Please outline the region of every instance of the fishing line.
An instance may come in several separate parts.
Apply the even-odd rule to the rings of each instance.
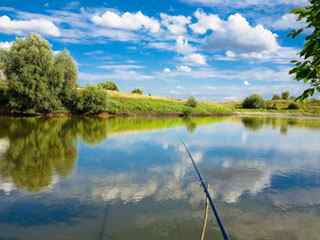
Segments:
[[[194,169],[200,181],[201,185],[204,190],[205,194],[208,199],[212,210],[219,227],[224,240],[230,240],[229,236],[220,217],[217,209],[208,190],[207,186],[205,183],[205,181],[201,174],[191,153],[188,147],[182,139],[183,138],[179,138],[187,153],[192,163]]]

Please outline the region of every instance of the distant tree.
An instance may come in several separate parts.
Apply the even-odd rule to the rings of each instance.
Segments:
[[[293,102],[289,104],[288,107],[289,110],[296,110],[300,108],[299,104],[295,102]]]
[[[131,91],[133,92],[130,93],[134,94],[143,95],[143,90],[142,90],[138,88],[135,89]]]
[[[64,81],[67,86],[68,87],[73,88],[76,86],[76,82],[78,77],[78,70],[75,61],[67,50],[65,50],[61,52],[54,56],[54,65],[55,71],[56,71],[60,74],[59,78],[60,76]]]
[[[195,108],[196,107],[198,103],[196,99],[193,97],[192,97],[188,98],[188,100],[186,101],[186,105],[190,107]]]
[[[284,100],[288,100],[290,96],[290,93],[287,91],[285,91],[281,93],[281,98]]]
[[[112,81],[105,81],[107,82],[99,83],[98,86],[99,87],[106,90],[115,91],[119,91],[119,89],[117,85]]]
[[[263,108],[265,107],[265,102],[263,98],[259,95],[255,94],[246,98],[242,103],[242,107],[250,109],[250,108],[254,109]]]
[[[272,100],[280,100],[281,98],[279,95],[275,94],[274,94],[272,98]]]
[[[310,87],[302,93],[304,94],[297,98],[302,100],[312,96],[317,92],[320,92],[320,26],[320,15],[319,11],[320,7],[320,0],[309,0],[309,4],[305,7],[293,9],[292,13],[298,17],[298,20],[305,22],[305,27],[300,28],[293,31],[289,34],[293,39],[300,35],[304,32],[309,34],[305,39],[304,47],[300,52],[300,60],[292,61],[295,65],[289,73],[294,75],[296,80],[305,82],[310,84]]]

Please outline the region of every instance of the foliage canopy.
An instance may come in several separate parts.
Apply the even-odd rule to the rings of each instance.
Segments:
[[[320,0],[310,0],[309,4],[305,7],[293,9],[292,13],[298,17],[298,20],[305,22],[305,27],[292,31],[289,35],[293,38],[295,38],[302,34],[302,33],[309,34],[305,39],[305,43],[303,48],[300,52],[301,60],[296,60],[292,62],[296,65],[291,69],[290,74],[294,74],[296,81],[303,81],[311,86],[306,90],[302,94],[298,99],[302,100],[312,96],[317,92],[320,92]]]

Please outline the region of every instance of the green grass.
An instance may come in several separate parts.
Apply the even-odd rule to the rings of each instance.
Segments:
[[[317,100],[313,99],[311,100],[306,100],[303,102],[297,102],[298,106],[299,104],[299,109],[293,110],[288,109],[289,105],[294,102],[296,101],[292,100],[267,100],[266,103],[266,107],[261,109],[245,109],[241,107],[241,102],[229,102],[222,104],[226,107],[233,109],[234,112],[247,113],[279,113],[291,115],[320,116],[320,100]]]
[[[128,114],[137,115],[141,114],[158,115],[208,115],[231,114],[233,110],[220,104],[211,103],[205,102],[199,102],[196,107],[193,108],[186,105],[186,102],[173,99],[165,98],[161,98],[142,96],[141,97],[120,95],[115,94],[113,95],[109,95],[108,100],[107,112],[114,114]]]

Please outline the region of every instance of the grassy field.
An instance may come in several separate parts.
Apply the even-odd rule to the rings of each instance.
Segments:
[[[108,101],[107,112],[113,114],[136,115],[146,114],[147,115],[195,115],[200,116],[232,114],[232,109],[228,107],[221,104],[212,103],[208,102],[198,102],[197,107],[190,107],[186,105],[186,101],[168,98],[160,97],[146,96],[134,94],[121,93],[117,92],[108,91]]]
[[[245,109],[241,107],[241,102],[228,102],[221,104],[224,106],[233,110],[233,112],[237,113],[260,114],[279,114],[297,116],[312,116],[319,117],[320,115],[320,100],[316,100],[315,99],[311,100],[306,100],[303,102],[294,102],[298,104],[299,108],[300,109],[289,109],[289,105],[295,101],[291,100],[267,100],[266,102],[266,106],[265,108],[257,109]]]

